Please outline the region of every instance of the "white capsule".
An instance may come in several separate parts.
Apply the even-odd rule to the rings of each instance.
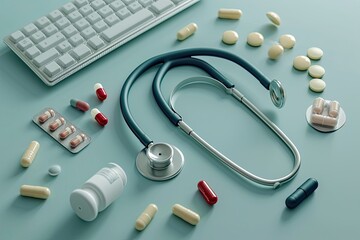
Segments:
[[[310,59],[308,57],[304,56],[298,56],[294,58],[293,63],[293,67],[298,70],[303,71],[307,70],[310,67],[311,63]]]
[[[242,11],[239,9],[230,9],[220,8],[218,12],[218,18],[225,19],[231,19],[235,20],[240,19],[240,18],[242,15]]]
[[[313,65],[309,67],[308,72],[311,77],[318,78],[322,78],[324,76],[325,72],[325,70],[322,66],[318,65]]]
[[[238,36],[237,32],[229,30],[230,31],[225,31],[223,34],[222,40],[225,44],[232,45],[236,43],[239,37]]]
[[[273,60],[275,60],[279,58],[283,53],[284,52],[284,48],[280,45],[279,44],[275,44],[269,48],[268,53],[268,57]]]
[[[198,214],[191,210],[179,204],[175,204],[174,206],[173,204],[172,210],[173,214],[182,219],[190,224],[194,225],[198,224],[200,220],[200,216]]]
[[[32,141],[24,153],[21,159],[21,162],[20,162],[23,167],[29,167],[32,163],[36,156],[39,149],[40,145],[37,141]]]
[[[36,198],[42,199],[46,199],[50,196],[51,192],[49,188],[40,186],[24,185],[22,185],[20,189],[20,195],[22,196]]]
[[[182,41],[186,39],[196,32],[198,28],[197,24],[195,23],[191,23],[186,26],[178,31],[177,34],[177,39],[180,41]]]
[[[319,97],[317,98],[313,101],[312,108],[312,112],[316,114],[321,114],[323,111],[325,103],[325,100],[322,98]]]
[[[281,20],[278,14],[274,12],[267,12],[266,15],[270,21],[274,24],[278,26],[281,24]]]
[[[289,34],[285,34],[285,35],[280,36],[279,41],[280,45],[281,45],[286,49],[288,49],[293,48],[296,42],[296,40],[294,36]]]
[[[262,45],[264,41],[264,38],[262,34],[257,32],[253,32],[249,34],[247,38],[247,44],[254,47],[258,47]]]
[[[340,109],[340,105],[339,102],[335,101],[331,101],[329,104],[329,109],[328,114],[330,117],[337,118],[339,114]]]
[[[149,204],[145,210],[141,214],[137,219],[135,225],[136,230],[141,231],[145,229],[149,224],[155,215],[158,210],[157,206],[154,204]]]
[[[328,116],[325,116],[317,114],[312,114],[311,117],[311,123],[322,126],[327,127],[335,127],[337,124],[338,120],[339,119]]]

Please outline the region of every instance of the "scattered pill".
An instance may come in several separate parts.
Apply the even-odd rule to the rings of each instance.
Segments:
[[[274,12],[267,12],[266,15],[269,20],[274,24],[278,26],[281,24],[281,20],[278,14]]]
[[[87,139],[85,134],[80,134],[76,136],[70,141],[70,145],[72,149],[73,147],[73,149],[80,145],[83,142]]]
[[[311,117],[311,123],[314,124],[325,127],[329,127],[332,128],[336,126],[338,122],[338,119],[333,117],[327,116],[316,114],[312,114]]]
[[[249,34],[247,38],[247,44],[254,47],[257,47],[262,45],[264,41],[264,38],[262,34],[257,32],[253,32]]]
[[[61,117],[61,118],[56,119],[56,120],[49,125],[49,127],[50,131],[54,131],[56,130],[65,123],[65,119]]]
[[[87,102],[76,99],[71,99],[70,101],[70,105],[75,108],[81,111],[85,112],[89,110],[90,109],[90,105]]]
[[[197,24],[193,23],[191,23],[186,26],[178,31],[177,34],[177,39],[180,41],[182,41],[186,39],[196,32],[198,28]]]
[[[36,156],[39,149],[40,145],[37,141],[32,141],[24,153],[22,157],[20,162],[22,167],[29,167],[32,163]]]
[[[317,97],[319,98],[317,98],[313,101],[312,108],[312,112],[316,114],[320,114],[322,113],[324,109],[325,101],[323,98]]]
[[[38,117],[38,121],[41,123],[43,123],[47,121],[47,120],[55,115],[55,112],[54,111],[50,109],[50,110],[45,111],[43,114]]]
[[[199,181],[197,185],[198,189],[207,203],[210,205],[214,205],[218,200],[218,198],[216,194],[210,187],[207,183],[208,182],[201,180],[203,181]]]
[[[329,109],[328,114],[330,117],[337,118],[339,114],[340,109],[340,105],[339,102],[335,101],[331,101],[329,104]]]
[[[231,45],[235,44],[238,40],[239,37],[238,36],[237,32],[230,30],[229,31],[225,31],[223,34],[222,41],[226,44]]]
[[[141,231],[145,229],[149,224],[155,215],[158,210],[157,206],[154,204],[149,204],[147,207],[141,214],[137,219],[135,225],[136,230]]]
[[[289,49],[293,48],[296,42],[296,40],[294,36],[289,34],[285,34],[285,35],[280,36],[279,41],[280,45],[282,45],[285,49]]]
[[[293,67],[298,70],[300,71],[304,71],[308,69],[310,67],[311,63],[310,59],[308,57],[304,56],[298,56],[294,58],[293,63]]]
[[[103,84],[97,83],[94,85],[94,89],[97,96],[100,101],[104,101],[107,97],[107,94],[105,90],[102,85]]]
[[[310,178],[302,184],[298,189],[287,198],[285,203],[288,208],[292,209],[296,207],[306,198],[310,195],[317,189],[318,185],[318,184],[317,180],[313,178]]]
[[[325,73],[325,69],[321,66],[319,65],[313,65],[309,67],[308,72],[311,77],[318,78],[322,78]]]
[[[59,134],[60,139],[63,140],[65,139],[70,135],[76,131],[76,129],[72,124],[71,126],[67,127],[60,133]]]
[[[20,189],[20,195],[22,196],[36,198],[43,199],[47,199],[50,195],[51,193],[49,188],[40,186],[26,185],[22,185]]]
[[[307,50],[307,55],[310,59],[315,60],[320,60],[323,55],[323,50],[317,47],[312,47]]]
[[[108,123],[108,119],[106,118],[104,114],[103,114],[96,108],[95,108],[91,110],[91,114],[93,118],[93,119],[97,121],[99,125],[104,126]]]
[[[271,59],[275,60],[279,58],[283,53],[284,52],[284,48],[280,45],[278,44],[274,44],[273,47],[272,45],[268,51],[268,57]]]
[[[325,81],[321,79],[316,78],[311,80],[310,79],[309,86],[310,90],[312,90],[314,92],[323,92],[326,87],[326,85]]]
[[[194,225],[198,224],[200,220],[200,216],[196,213],[189,209],[179,204],[175,204],[174,206],[173,204],[172,210],[173,214],[182,219],[190,224]]]
[[[48,170],[48,174],[51,176],[56,176],[60,174],[61,172],[61,166],[59,165],[55,165],[51,166]]]
[[[242,15],[242,11],[239,9],[228,9],[222,8],[218,10],[218,18],[225,19],[231,19],[235,20],[240,19],[240,18]]]

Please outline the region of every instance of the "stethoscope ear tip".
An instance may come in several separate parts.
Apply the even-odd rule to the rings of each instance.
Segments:
[[[286,97],[284,88],[282,86],[281,82],[275,79],[270,82],[269,90],[270,94],[270,97],[273,103],[277,108],[281,108],[285,105]]]

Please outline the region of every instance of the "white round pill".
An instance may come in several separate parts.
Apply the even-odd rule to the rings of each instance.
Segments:
[[[294,58],[293,63],[293,67],[298,70],[303,71],[307,70],[310,67],[311,63],[310,59],[308,57],[304,56],[298,56]]]
[[[51,176],[56,176],[60,174],[61,172],[61,166],[57,165],[55,165],[51,166],[48,170],[48,174]]]
[[[307,50],[307,55],[310,59],[315,60],[320,60],[323,55],[323,50],[317,47],[312,47]]]
[[[261,46],[263,44],[264,40],[264,38],[262,34],[257,32],[253,32],[248,35],[247,40],[248,45],[255,47]]]
[[[278,44],[274,44],[273,47],[272,45],[268,51],[268,56],[269,58],[274,60],[279,58],[283,53],[284,52],[284,48],[280,45]]]
[[[222,40],[225,44],[232,45],[236,43],[239,37],[238,36],[237,32],[229,30],[230,31],[225,31],[223,34]]]
[[[321,66],[319,65],[313,65],[309,67],[308,72],[311,77],[318,78],[322,78],[325,73],[325,69]]]
[[[326,84],[324,80],[315,78],[316,79],[312,79],[309,83],[309,88],[314,92],[320,92],[324,91],[324,90],[326,86]]]
[[[266,15],[269,20],[274,24],[278,26],[281,24],[281,20],[278,14],[274,12],[267,12]]]
[[[293,48],[296,42],[296,40],[294,36],[289,34],[287,34],[280,36],[279,42],[281,46],[282,45],[285,49],[288,49]]]

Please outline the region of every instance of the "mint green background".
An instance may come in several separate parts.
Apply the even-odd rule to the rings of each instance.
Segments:
[[[360,235],[359,220],[359,205],[360,199],[358,178],[360,165],[358,156],[359,112],[357,96],[359,88],[359,38],[358,13],[360,2],[356,0],[338,1],[311,0],[297,1],[275,0],[212,0],[203,0],[194,6],[97,61],[54,87],[48,88],[1,41],[0,46],[1,149],[0,186],[0,239],[35,239],[288,239],[358,239]],[[136,170],[135,157],[143,147],[125,124],[119,108],[119,94],[123,83],[132,70],[149,57],[172,50],[190,47],[215,47],[232,52],[248,60],[268,76],[282,81],[288,96],[286,106],[280,110],[273,107],[266,91],[247,72],[221,60],[209,60],[219,69],[253,102],[293,140],[301,153],[302,165],[295,179],[276,190],[253,185],[230,171],[167,120],[155,103],[150,87],[153,70],[134,85],[129,99],[131,110],[138,123],[155,142],[169,142],[182,150],[186,160],[183,171],[173,181],[153,182],[142,177]],[[292,168],[292,155],[272,133],[233,99],[210,86],[195,86],[183,90],[176,106],[186,122],[213,145],[240,164],[260,176],[273,178],[285,175]],[[83,222],[73,212],[69,203],[69,194],[109,162],[119,163],[127,173],[128,183],[122,196],[92,222]],[[76,156],[68,152],[31,122],[33,115],[48,105],[54,108],[92,136],[92,143]],[[66,3],[64,0],[47,0],[25,1],[2,0],[0,11],[0,34],[2,38],[20,28]],[[318,96],[331,100],[338,100],[346,113],[347,121],[344,127],[334,133],[324,134],[312,129],[305,120],[305,111]],[[315,46],[321,47],[325,53],[323,59],[313,63],[322,65],[326,70],[327,89],[319,95],[308,90],[309,75],[292,69],[292,61],[295,56],[306,54],[306,49]],[[318,190],[295,210],[287,210],[284,203],[287,196],[310,176],[320,181]],[[109,119],[109,124],[103,129],[91,120],[90,112],[82,113],[69,106],[70,98],[86,99],[92,107],[98,107]],[[267,60],[267,50],[283,34],[294,34],[297,40],[295,48],[286,51],[278,61]],[[194,227],[171,215],[171,205],[179,203],[201,214],[201,222]],[[20,197],[19,189],[22,184],[43,185],[51,189],[52,195],[46,201]],[[179,68],[170,73],[162,88],[167,96],[180,80],[203,73],[193,68]],[[157,204],[159,211],[146,230],[138,233],[134,228],[134,221],[150,202]],[[202,179],[207,180],[219,197],[218,203],[211,207],[206,204],[197,190],[196,183]],[[22,154],[32,140],[40,141],[41,147],[35,161],[27,170],[18,163]],[[195,35],[183,42],[177,42],[175,38],[176,31],[191,22],[196,22],[199,28]],[[244,14],[239,21],[217,19],[218,8],[241,8]],[[254,31],[260,31],[265,37],[264,45],[256,49],[246,45],[246,35]],[[220,42],[224,30],[236,30],[240,37],[237,45],[227,46]],[[102,82],[110,97],[102,104],[97,100],[92,89],[95,82]],[[275,11],[281,16],[282,24],[277,28],[270,24],[265,15],[269,11]],[[47,171],[52,164],[60,164],[64,172],[56,178],[48,176]]]

